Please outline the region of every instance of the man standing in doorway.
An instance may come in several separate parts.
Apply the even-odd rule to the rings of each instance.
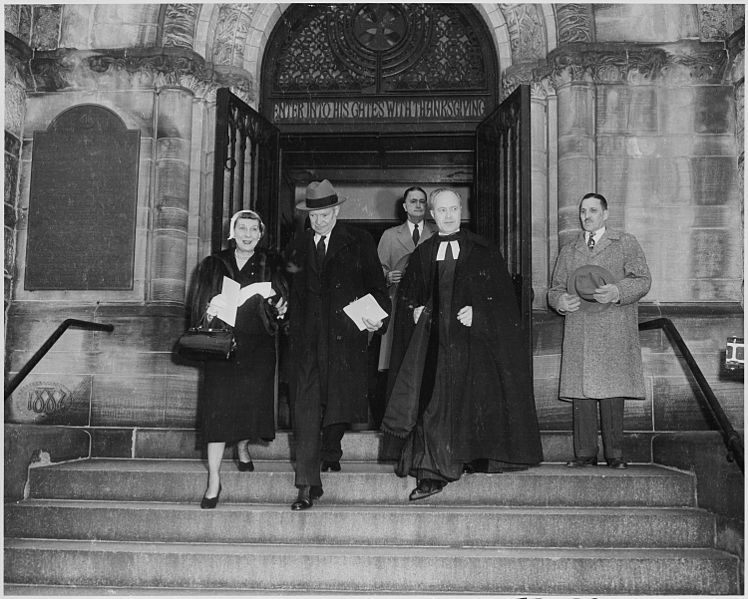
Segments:
[[[397,226],[386,229],[383,233],[378,245],[378,253],[380,262],[384,271],[394,311],[396,304],[396,296],[399,285],[411,254],[417,246],[427,240],[435,231],[435,226],[425,220],[427,203],[427,193],[420,187],[414,186],[405,190],[402,205],[407,217],[405,222]],[[379,372],[386,371],[389,367],[392,339],[392,329],[390,327],[381,338],[378,367]],[[382,415],[381,410],[378,415],[374,413],[375,421],[378,427]],[[390,321],[394,323],[395,315],[393,310]]]
[[[290,339],[290,360],[296,369],[293,414],[295,449],[295,484],[298,489],[298,498],[292,505],[293,510],[309,509],[322,494],[320,471],[340,471],[341,443],[346,428],[353,422],[367,422],[368,413],[367,390],[368,333],[384,331],[384,320],[363,318],[365,330],[361,331],[342,309],[355,300],[371,294],[382,309],[389,314],[391,307],[373,239],[366,231],[338,222],[337,218],[343,198],[339,198],[330,182],[324,180],[308,184],[304,201],[296,207],[308,213],[311,227],[292,241],[286,251],[287,267],[291,286],[288,311]]]
[[[645,393],[638,327],[638,301],[649,291],[651,283],[650,272],[642,249],[634,236],[607,227],[608,205],[606,198],[598,193],[587,193],[582,199],[579,208],[579,216],[584,231],[560,250],[548,295],[549,305],[565,318],[559,398],[573,403],[574,450],[575,458],[566,465],[576,467],[596,465],[598,452],[597,435],[597,414],[599,405],[601,430],[605,457],[609,467],[619,469],[627,468],[622,449],[624,406],[624,398],[645,399]]]
[[[542,453],[533,395],[533,385],[526,359],[526,342],[520,326],[520,315],[511,280],[498,249],[483,238],[461,229],[462,198],[455,190],[441,188],[431,193],[429,207],[439,232],[414,250],[400,285],[389,374],[395,377],[382,425],[388,444],[392,437],[400,439],[402,447],[396,471],[398,476],[415,476],[417,485],[410,495],[410,500],[418,500],[440,492],[447,483],[458,480],[466,468],[488,472],[524,469],[541,461]]]

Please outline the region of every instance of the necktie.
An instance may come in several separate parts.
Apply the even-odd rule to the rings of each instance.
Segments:
[[[324,243],[326,236],[320,236],[320,238],[316,245],[316,250],[318,265],[321,267],[323,263],[325,255],[326,248]]]
[[[419,231],[418,224],[415,224],[412,236],[413,241],[414,245],[418,246],[418,242],[420,237]]]
[[[595,243],[594,234],[590,233],[588,239],[587,244],[590,251],[594,249],[595,245]]]

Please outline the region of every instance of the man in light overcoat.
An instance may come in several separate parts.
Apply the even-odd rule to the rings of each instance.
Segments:
[[[645,391],[638,328],[638,301],[649,291],[651,284],[650,272],[642,249],[634,236],[606,227],[608,216],[608,202],[601,194],[589,193],[582,198],[579,210],[580,220],[584,231],[560,250],[548,295],[549,306],[565,317],[559,398],[573,403],[574,451],[575,457],[567,466],[580,467],[597,464],[597,421],[598,403],[605,459],[610,467],[619,469],[627,467],[622,450],[624,399],[645,399]]]
[[[398,287],[407,266],[410,256],[416,247],[432,236],[435,230],[435,225],[425,220],[427,199],[427,194],[422,188],[415,186],[405,190],[403,197],[403,208],[407,216],[406,221],[397,226],[386,229],[383,233],[378,245],[378,256],[384,272],[393,308],[396,304],[396,295]],[[382,337],[379,356],[378,371],[388,370],[392,340],[391,328]],[[394,322],[394,311],[390,320]]]

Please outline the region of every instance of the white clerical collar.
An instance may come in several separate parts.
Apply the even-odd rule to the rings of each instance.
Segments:
[[[453,256],[455,260],[459,257],[460,246],[457,240],[448,241],[441,241],[437,252],[436,261],[443,261],[445,258],[446,250],[448,243],[451,247],[451,251]]]

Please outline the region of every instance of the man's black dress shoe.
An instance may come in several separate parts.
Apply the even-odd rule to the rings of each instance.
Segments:
[[[597,466],[597,457],[578,457],[566,463],[566,467],[575,468],[590,466]]]
[[[628,465],[623,459],[619,458],[614,458],[607,460],[608,467],[615,469],[627,469]]]
[[[200,505],[201,509],[213,509],[217,506],[219,499],[221,491],[221,486],[219,485],[218,493],[215,497],[209,498],[204,495],[201,501]]]
[[[321,466],[321,471],[323,472],[330,471],[337,472],[341,471],[341,466],[339,461],[331,461],[323,460]]]
[[[413,501],[425,498],[440,492],[447,483],[446,482],[433,479],[423,479],[418,481],[417,486],[411,493],[408,500]]]
[[[315,499],[319,499],[323,494],[323,490],[321,486],[308,486],[299,488],[297,499],[292,505],[291,509],[296,511],[301,510],[305,510],[311,508]]]

